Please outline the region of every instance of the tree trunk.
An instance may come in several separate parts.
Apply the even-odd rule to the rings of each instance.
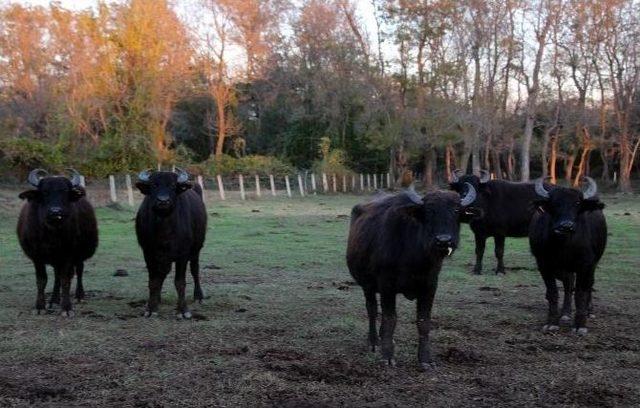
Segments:
[[[549,163],[549,175],[551,179],[551,184],[556,184],[557,182],[556,166],[557,160],[557,145],[558,141],[559,133],[560,132],[556,131],[555,135],[551,137],[551,147]]]

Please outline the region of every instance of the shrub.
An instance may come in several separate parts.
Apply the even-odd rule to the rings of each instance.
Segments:
[[[52,171],[61,170],[67,163],[65,162],[64,145],[47,143],[37,139],[20,137],[5,140],[0,143],[0,148],[4,155],[4,160],[8,162],[11,167],[19,172],[26,172],[34,168],[40,167]]]
[[[193,172],[198,172],[213,175],[219,174],[224,175],[244,174],[248,175],[252,174],[267,175],[271,174],[281,176],[279,175],[291,174],[295,172],[295,168],[289,164],[275,157],[256,155],[251,155],[237,158],[227,155],[223,155],[219,159],[211,158],[201,165],[193,165],[188,168]]]

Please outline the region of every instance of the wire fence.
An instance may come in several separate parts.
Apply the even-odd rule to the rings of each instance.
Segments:
[[[241,174],[230,176],[193,176],[191,182],[200,184],[203,190],[205,201],[262,200],[278,197],[292,198],[326,194],[326,195],[349,194],[366,194],[377,190],[390,189],[394,182],[390,173],[375,174],[357,173],[338,174],[314,173],[309,171],[281,176],[271,175]],[[142,201],[143,196],[135,186],[138,176],[130,174],[111,175],[105,179],[82,179],[89,199],[95,206],[121,205],[134,207]],[[25,189],[27,185],[16,183],[1,183],[0,188],[4,191],[0,200],[20,202],[16,194]]]

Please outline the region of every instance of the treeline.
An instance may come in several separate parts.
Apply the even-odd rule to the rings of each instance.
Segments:
[[[165,164],[190,163],[194,171],[225,173],[258,162],[261,172],[284,172],[291,168],[382,173],[389,169],[397,175],[410,168],[424,175],[427,185],[448,176],[453,168],[488,169],[498,178],[527,179],[542,174],[576,183],[586,174],[609,180],[616,174],[621,190],[629,191],[640,139],[640,5],[637,1],[509,0],[503,2],[436,0],[371,0],[368,9],[352,0],[194,0],[169,3],[164,0],[129,0],[119,3],[99,3],[91,10],[71,11],[54,4],[45,8],[9,4],[0,8],[0,156],[6,171],[23,171],[39,164],[53,168],[73,165],[96,176]]]

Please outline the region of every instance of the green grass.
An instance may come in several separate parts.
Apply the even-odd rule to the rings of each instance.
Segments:
[[[0,405],[49,404],[55,406],[306,406],[398,406],[431,404],[435,406],[558,405],[631,405],[639,403],[640,348],[638,331],[640,244],[640,204],[634,196],[605,196],[610,234],[607,250],[596,273],[596,315],[587,338],[576,338],[566,330],[556,335],[543,336],[539,331],[546,314],[543,285],[524,239],[508,239],[505,252],[506,276],[494,276],[493,242],[487,245],[484,276],[471,276],[473,240],[467,226],[462,227],[461,247],[444,265],[435,304],[432,343],[440,367],[434,374],[420,374],[416,368],[415,303],[399,298],[399,322],[395,338],[399,366],[394,369],[382,368],[365,346],[366,316],[362,292],[352,284],[344,260],[350,208],[365,197],[335,196],[236,202],[210,202],[208,239],[201,255],[206,303],[192,305],[193,321],[175,321],[173,309],[176,299],[172,275],[166,280],[159,318],[140,318],[147,295],[147,275],[134,232],[134,211],[99,208],[100,246],[95,256],[87,262],[85,279],[88,301],[76,306],[77,317],[67,320],[56,315],[34,316],[30,313],[35,301],[35,273],[29,260],[21,253],[15,234],[16,206],[0,203]],[[113,277],[115,269],[127,269],[128,277]],[[191,305],[193,289],[189,277],[188,292]],[[54,280],[50,271],[48,290]]]

